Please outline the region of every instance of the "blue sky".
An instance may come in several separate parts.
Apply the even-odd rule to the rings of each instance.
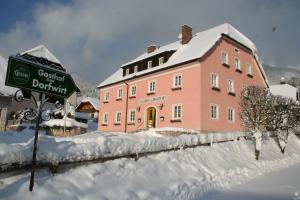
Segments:
[[[300,1],[296,0],[188,0],[111,0],[107,1],[101,0],[49,0],[45,1],[33,0],[3,0],[0,9],[0,54],[6,57],[34,47],[43,43],[64,65],[68,71],[75,72],[85,79],[95,83],[99,83],[125,63],[133,59],[144,52],[149,44],[155,43],[159,46],[176,41],[182,24],[187,24],[193,27],[193,33],[227,22],[231,24],[247,36],[256,44],[260,57],[264,63],[275,66],[300,68],[300,41],[299,37],[300,33],[299,19],[300,15]]]

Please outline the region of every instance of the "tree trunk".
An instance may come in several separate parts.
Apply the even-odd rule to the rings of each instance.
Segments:
[[[255,152],[255,156],[256,160],[259,160],[260,150],[257,150],[256,148]]]

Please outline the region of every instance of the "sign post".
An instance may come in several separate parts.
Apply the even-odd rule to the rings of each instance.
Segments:
[[[42,110],[44,105],[47,100],[43,100],[43,93],[47,94],[60,97],[67,98],[76,91],[77,87],[74,82],[70,75],[62,71],[57,70],[41,64],[32,62],[19,56],[9,56],[8,66],[5,83],[6,85],[18,88],[34,91],[39,93],[39,98],[36,102],[34,95],[32,97],[36,105],[37,112],[34,113],[30,111],[26,110],[23,114],[24,118],[36,119],[35,136],[34,141],[33,154],[31,166],[31,173],[29,190],[32,191],[34,184],[34,178],[36,163],[37,144],[39,128],[42,117]],[[23,99],[23,97],[17,96],[18,90],[15,95],[16,101],[21,102]]]

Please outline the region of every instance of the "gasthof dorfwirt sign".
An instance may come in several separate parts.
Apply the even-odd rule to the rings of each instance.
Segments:
[[[9,86],[25,89],[48,94],[61,97],[66,98],[73,94],[76,90],[76,86],[71,76],[64,72],[54,69],[48,67],[37,63],[33,63],[22,58],[14,56],[9,57],[6,79],[5,84]]]

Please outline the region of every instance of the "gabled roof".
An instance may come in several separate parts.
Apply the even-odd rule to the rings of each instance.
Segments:
[[[21,55],[25,54],[29,54],[37,57],[42,57],[47,59],[53,62],[61,64],[61,62],[47,49],[44,45],[41,45],[37,46],[33,48],[28,50],[21,53]]]
[[[188,44],[182,45],[180,41],[175,42],[161,47],[151,53],[144,53],[131,61],[121,66],[122,67],[150,57],[166,51],[176,51],[169,59],[167,62],[161,65],[132,74],[123,77],[123,73],[121,68],[108,78],[98,85],[98,87],[102,87],[108,85],[121,81],[122,81],[151,72],[159,70],[190,61],[200,58],[206,54],[216,43],[224,34],[250,49],[255,57],[267,84],[266,76],[257,55],[257,49],[254,43],[244,35],[228,23],[223,24],[215,27],[195,34],[191,40]]]
[[[87,98],[82,99],[76,109],[82,104],[80,103],[84,103],[88,102],[93,106],[95,110],[99,110],[99,99],[94,98],[90,97],[85,97]]]
[[[269,86],[270,92],[274,95],[278,95],[296,100],[297,96],[296,98],[297,92],[299,92],[298,88],[288,84],[276,84],[278,85],[273,85]]]

